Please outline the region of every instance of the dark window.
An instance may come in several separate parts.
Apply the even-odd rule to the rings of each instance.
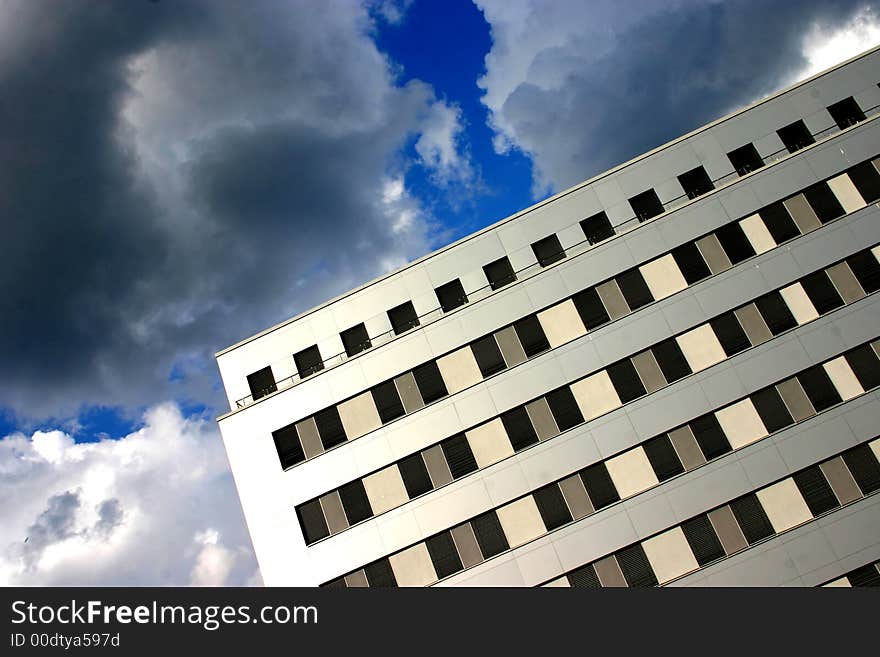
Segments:
[[[880,360],[870,345],[864,345],[846,353],[845,357],[859,382],[866,391],[878,386],[880,386]]]
[[[760,502],[755,494],[749,494],[732,502],[730,506],[747,542],[751,545],[774,534],[773,528]]]
[[[347,588],[344,577],[340,577],[320,585],[320,587],[325,588]]]
[[[815,141],[810,132],[802,120],[798,120],[778,130],[777,133],[784,145],[791,154],[801,149],[814,143]]]
[[[558,484],[554,483],[537,490],[533,494],[534,499],[548,532],[567,523],[572,521],[572,517]]]
[[[781,397],[775,387],[771,386],[752,394],[750,398],[756,410],[768,432],[772,433],[778,430],[794,423],[794,421]]]
[[[672,250],[671,254],[687,283],[691,285],[711,275],[711,272],[699,251],[695,243],[686,243]]]
[[[518,407],[501,414],[501,420],[512,446],[515,451],[519,451],[539,441],[538,437],[529,417],[524,407]]]
[[[824,224],[834,219],[844,215],[845,211],[840,203],[826,182],[820,182],[804,190],[803,193],[812,208],[820,221]]]
[[[419,321],[413,305],[411,301],[408,301],[386,312],[387,313],[395,335],[399,335],[419,325]]]
[[[728,153],[727,156],[739,176],[743,176],[750,172],[758,169],[764,166],[763,160],[755,147],[751,142]]]
[[[756,253],[738,222],[733,222],[721,227],[715,231],[715,234],[732,264],[737,264],[750,257],[754,256]]]
[[[509,545],[498,518],[496,512],[493,510],[472,519],[470,523],[473,530],[484,559],[488,559],[493,556],[509,549]]]
[[[626,358],[607,367],[607,372],[616,391],[622,403],[626,403],[647,393],[630,359]]]
[[[339,488],[339,494],[346,517],[350,526],[374,516],[373,512],[361,479],[357,479]]]
[[[813,515],[817,516],[825,512],[841,506],[819,466],[814,466],[793,475],[793,479]]]
[[[330,535],[330,533],[322,509],[317,499],[300,506],[296,510],[305,539],[307,545],[311,544]]]
[[[717,419],[713,413],[709,413],[691,421],[688,424],[702,452],[707,460],[711,460],[731,451],[731,447]]]
[[[848,468],[863,494],[867,495],[880,488],[880,464],[869,446],[864,444],[845,452],[842,456]]]
[[[841,130],[843,130],[857,123],[865,120],[866,116],[852,96],[826,107],[832,118]]]
[[[869,564],[849,573],[847,577],[852,587],[880,587],[880,574],[875,564]]]
[[[819,412],[842,401],[840,396],[822,365],[813,367],[798,374],[797,378],[812,404],[815,410]]]
[[[629,587],[652,587],[658,584],[656,577],[641,544],[637,543],[616,553],[615,555],[625,579]]]
[[[611,237],[614,235],[614,230],[605,212],[603,211],[579,222],[589,243],[593,245]]]
[[[578,312],[587,330],[591,330],[610,321],[610,317],[607,312],[595,288],[591,287],[578,293],[573,297],[573,301]]]
[[[754,302],[768,327],[773,335],[777,335],[782,332],[791,328],[795,327],[797,323],[784,300],[779,292],[773,291],[759,298]]]
[[[531,247],[541,267],[545,267],[562,259],[565,257],[565,253],[561,245],[557,236],[553,234],[532,244]]]
[[[550,348],[549,343],[536,315],[530,315],[515,323],[513,326],[526,355],[529,358]]]
[[[294,354],[294,359],[300,378],[305,378],[323,369],[324,365],[319,351],[317,346],[314,345]]]
[[[364,567],[365,574],[370,587],[396,587],[397,583],[389,561],[386,557]]]
[[[391,421],[405,414],[405,411],[396,387],[393,381],[387,381],[372,388],[371,393],[380,418],[383,424]]]
[[[653,468],[660,482],[664,481],[678,474],[684,472],[684,468],[680,461],[668,436],[664,434],[647,441],[644,446],[647,457]]]
[[[426,540],[426,545],[437,575],[439,579],[441,579],[464,569],[452,537],[450,531],[446,531]]]
[[[637,268],[633,268],[616,276],[616,280],[621,291],[631,310],[635,310],[654,301],[653,297],[641,273]]]
[[[494,336],[491,334],[470,344],[473,353],[483,377],[487,377],[492,375],[505,369],[506,365],[500,350]]]
[[[271,433],[273,438],[282,468],[285,469],[305,460],[305,455],[297,434],[296,427],[292,424]]]
[[[741,326],[736,316],[733,312],[728,312],[711,320],[710,324],[714,332],[728,357],[745,350],[752,345]]]
[[[495,290],[517,280],[516,276],[509,259],[505,256],[483,267],[484,272],[492,290]]]
[[[670,383],[690,374],[691,370],[677,342],[674,338],[670,338],[652,347],[651,350],[663,374],[666,381]]]
[[[453,477],[455,479],[477,470],[477,463],[464,433],[460,433],[439,443],[443,451]]]
[[[270,365],[264,368],[247,376],[247,380],[251,393],[252,399],[255,401],[277,390],[276,385]]]
[[[347,355],[351,356],[371,348],[372,345],[363,322],[342,332],[340,335]]]
[[[400,461],[398,465],[409,498],[412,499],[433,489],[433,486],[423,459],[421,453],[417,453]]]
[[[877,259],[869,249],[849,257],[846,261],[855,276],[866,293],[870,294],[880,289],[880,266]]]
[[[600,462],[580,471],[580,475],[594,508],[598,510],[621,499],[604,463]]]
[[[768,230],[777,244],[780,244],[799,235],[800,231],[785,206],[781,201],[761,209],[759,214]]]
[[[872,203],[880,198],[880,174],[872,162],[868,161],[851,168],[848,172],[849,177],[866,203]]]
[[[422,399],[426,405],[449,394],[448,393],[438,367],[435,361],[430,361],[413,369],[413,374]]]
[[[801,284],[810,300],[817,311],[821,315],[829,312],[834,309],[844,305],[844,301],[840,296],[832,282],[825,271],[821,270],[812,274],[801,280]]]
[[[547,394],[546,398],[552,414],[561,433],[562,432],[585,421],[578,406],[573,394],[568,386],[564,386]]]
[[[571,587],[586,588],[601,588],[602,586],[595,570],[592,564],[588,564],[585,566],[581,567],[566,576]]]
[[[693,199],[715,189],[714,185],[702,165],[697,167],[677,177],[689,199]]]
[[[681,524],[682,529],[698,563],[701,567],[725,556],[725,552],[707,515],[703,514]]]
[[[469,302],[462,285],[459,279],[455,279],[435,289],[435,293],[441,305],[442,311],[446,313]]]
[[[628,201],[638,220],[642,222],[661,214],[664,212],[664,207],[656,193],[652,188],[629,199]]]
[[[316,413],[314,417],[321,442],[325,449],[329,449],[334,446],[342,443],[346,441],[347,437],[339,415],[335,405]]]

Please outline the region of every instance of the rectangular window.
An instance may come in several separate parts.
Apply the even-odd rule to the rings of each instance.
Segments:
[[[869,446],[863,444],[842,454],[842,458],[863,494],[867,495],[880,488],[880,464]]]
[[[330,535],[330,532],[325,519],[319,500],[317,499],[302,505],[296,509],[298,517],[304,536],[307,545],[311,544]]]
[[[796,326],[797,322],[782,297],[778,291],[773,291],[759,298],[754,302],[766,324],[769,329],[774,336]]]
[[[502,424],[514,450],[519,451],[533,444],[537,443],[539,439],[530,419],[525,407],[518,407],[502,414],[501,417]]]
[[[865,345],[849,351],[845,354],[845,358],[862,387],[867,391],[872,389],[880,385],[880,360],[870,345]]]
[[[682,524],[682,529],[686,539],[700,567],[712,562],[725,556],[725,551],[707,515],[702,514]]]
[[[649,587],[656,586],[658,582],[641,544],[638,543],[619,551],[615,555],[619,565],[629,587]]]
[[[588,564],[568,574],[567,578],[571,587],[586,588],[603,588],[600,582],[593,564]]]
[[[817,516],[832,509],[839,507],[840,505],[832,489],[819,466],[813,466],[796,474],[792,477],[813,516]]]
[[[404,408],[401,400],[393,381],[388,381],[371,388],[371,393],[380,418],[383,424],[387,423],[405,414]]]
[[[247,380],[253,401],[255,401],[271,393],[276,391],[276,384],[270,365],[247,376]]]
[[[717,419],[713,413],[709,413],[687,423],[706,459],[711,460],[731,451],[731,447]]]
[[[880,198],[880,174],[872,162],[868,161],[858,165],[848,170],[848,174],[855,187],[866,203],[870,203],[874,202]]]
[[[305,455],[294,424],[292,424],[271,433],[273,438],[282,468],[285,469],[305,460]]]
[[[435,289],[435,293],[444,313],[448,312],[469,302],[459,278],[453,280]]]
[[[821,182],[813,185],[802,192],[804,196],[815,213],[820,222],[824,224],[832,220],[842,216],[846,213],[843,207],[826,182]]]
[[[731,263],[735,265],[750,257],[757,254],[738,222],[732,222],[716,230],[715,234]]]
[[[593,245],[611,237],[615,234],[612,226],[605,212],[603,211],[581,221],[580,225],[589,243]]]
[[[677,177],[689,199],[693,199],[707,193],[715,188],[704,167],[699,166]]]
[[[317,345],[313,345],[295,354],[294,359],[299,376],[303,379],[323,369],[324,365],[319,351]]]
[[[630,309],[634,311],[643,306],[651,303],[654,299],[641,273],[637,268],[633,268],[616,276],[616,281]]]
[[[642,396],[647,393],[630,359],[626,358],[607,367],[607,372],[622,404]]]
[[[477,464],[473,453],[464,433],[460,433],[441,442],[440,445],[449,466],[450,471],[454,479],[459,478],[472,472],[477,470]]]
[[[591,330],[610,321],[610,317],[595,288],[591,287],[576,294],[573,298],[573,302],[583,323],[587,330]]]
[[[438,578],[441,579],[464,569],[451,534],[448,530],[426,540],[426,546]]]
[[[329,449],[346,441],[347,437],[338,412],[336,407],[333,406],[316,413],[314,417],[321,442],[325,449]]]
[[[721,345],[728,357],[740,352],[750,347],[751,344],[736,315],[732,312],[728,312],[711,320],[710,324]]]
[[[584,422],[583,417],[572,392],[569,386],[564,386],[556,390],[547,394],[546,399],[559,430],[561,432]]]
[[[419,321],[413,305],[410,300],[400,305],[387,311],[387,313],[395,335],[399,335],[415,327],[419,326]]]
[[[771,386],[752,394],[750,398],[756,410],[768,432],[771,433],[795,423],[777,389]]]
[[[812,135],[802,120],[798,120],[778,130],[777,133],[789,153],[794,153],[801,149],[814,143],[815,141]]]
[[[730,506],[747,542],[751,545],[774,534],[773,528],[760,502],[755,494],[749,494],[732,502]]]
[[[848,573],[847,577],[852,587],[880,587],[880,573],[876,564],[869,564]]]
[[[476,361],[481,373],[484,378],[492,375],[505,369],[506,365],[494,335],[491,334],[474,342],[470,345]]]
[[[530,315],[513,324],[514,329],[527,357],[530,358],[550,348],[549,343],[536,315]]]
[[[751,142],[728,153],[727,156],[739,176],[743,176],[764,166],[763,160],[755,147]]]
[[[801,280],[801,284],[806,293],[816,310],[821,315],[844,305],[844,301],[840,296],[831,280],[825,271],[821,270],[812,274]]]
[[[658,481],[662,482],[672,477],[685,471],[685,470],[668,436],[664,434],[647,441],[644,446],[644,450],[651,465],[657,477]]]
[[[677,342],[674,338],[670,338],[652,347],[651,350],[667,382],[671,383],[690,374],[692,372]]]
[[[849,257],[846,261],[864,291],[868,294],[872,293],[880,289],[880,264],[875,256],[869,249]]]
[[[364,567],[365,574],[370,587],[397,587],[397,582],[389,561],[386,557]]]
[[[593,506],[597,510],[603,508],[619,500],[620,498],[616,488],[604,463],[600,462],[580,471],[580,475],[582,479]]]
[[[557,236],[553,234],[532,244],[531,247],[541,267],[545,267],[558,261],[565,258],[565,253]]]
[[[686,243],[672,250],[671,254],[687,283],[691,285],[711,275],[711,272],[695,243]]]
[[[413,375],[422,398],[426,405],[448,395],[448,392],[438,367],[435,361],[429,361],[413,370]]]
[[[645,221],[661,214],[664,212],[664,207],[654,189],[649,189],[627,200],[640,223]]]
[[[340,334],[347,356],[351,357],[372,347],[372,345],[363,322],[344,331]]]
[[[470,523],[475,535],[482,554],[485,560],[509,549],[509,545],[502,528],[496,512],[493,510],[471,519]]]
[[[548,531],[550,531],[569,522],[573,519],[558,484],[553,483],[535,491],[533,495],[540,514]]]
[[[832,118],[841,130],[843,130],[866,119],[865,115],[854,98],[851,96],[826,107]]]
[[[488,264],[483,267],[484,272],[492,290],[496,290],[504,286],[517,280],[516,276],[509,259],[505,256]]]
[[[777,202],[760,210],[759,214],[768,230],[776,243],[781,244],[786,241],[800,235],[800,231],[792,218],[785,205],[781,202]]]
[[[410,499],[417,497],[433,489],[433,486],[421,453],[416,453],[400,461],[398,465],[405,488]]]
[[[350,526],[374,516],[373,511],[366,493],[362,480],[357,479],[339,488],[339,494],[346,517]]]
[[[798,374],[797,378],[817,413],[842,401],[841,397],[834,386],[825,369],[821,365],[813,367]]]

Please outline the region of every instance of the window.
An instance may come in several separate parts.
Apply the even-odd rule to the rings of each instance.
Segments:
[[[323,369],[324,367],[320,353],[317,346],[314,345],[294,354],[294,359],[300,378],[303,379]]]
[[[569,522],[573,519],[558,484],[553,483],[535,491],[533,494],[534,499],[547,530],[550,531]]]
[[[755,393],[750,396],[750,399],[768,432],[772,433],[794,423],[794,420],[790,414],[787,407],[775,387],[771,386]]]
[[[580,475],[593,505],[596,510],[603,508],[621,499],[604,463],[600,462],[581,471]]]
[[[565,253],[557,236],[554,234],[532,244],[531,247],[541,267],[545,267],[562,259],[565,258]]]
[[[732,264],[735,265],[750,257],[756,255],[755,251],[738,222],[732,222],[716,230],[715,234],[723,249]]]
[[[797,378],[814,408],[818,412],[843,401],[833,384],[824,368],[820,365],[808,369],[798,374]]]
[[[513,325],[516,333],[527,357],[529,358],[550,348],[549,343],[536,315],[530,315],[520,320]]]
[[[649,587],[656,586],[658,582],[641,544],[637,543],[616,553],[617,561],[629,587]]]
[[[867,161],[852,168],[847,172],[854,185],[866,203],[871,203],[880,199],[880,174],[872,162]]]
[[[506,365],[494,335],[491,334],[474,342],[470,345],[476,361],[481,373],[484,378],[492,375],[505,369]]]
[[[342,443],[346,441],[347,437],[338,412],[335,406],[323,410],[315,414],[314,418],[318,431],[321,442],[325,449],[329,449],[334,446]]]
[[[387,313],[395,335],[399,335],[419,325],[419,321],[413,305],[411,301],[408,301],[386,312]]]
[[[515,451],[519,451],[533,444],[537,443],[539,439],[530,419],[525,407],[518,407],[502,414],[501,419],[503,426],[512,446]]]
[[[743,176],[764,166],[764,162],[755,147],[751,142],[728,153],[727,156],[739,176]]]
[[[627,303],[632,311],[634,311],[643,306],[651,303],[654,299],[640,271],[636,267],[618,275],[615,279]]]
[[[840,506],[837,499],[819,466],[813,466],[797,473],[792,478],[805,501],[811,513],[816,516]]]
[[[445,440],[440,444],[449,466],[453,478],[456,479],[469,473],[477,470],[477,463],[465,435],[462,433]]]
[[[505,256],[488,264],[483,267],[484,272],[492,290],[496,290],[504,286],[517,280],[517,279],[509,259]]]
[[[435,361],[429,361],[413,370],[414,379],[423,400],[426,405],[441,398],[446,396],[448,392],[438,367]]]
[[[383,424],[387,423],[405,414],[404,408],[399,395],[393,381],[388,381],[373,387],[370,391],[380,418]]]
[[[801,284],[806,293],[816,310],[820,315],[844,305],[844,302],[825,271],[821,270],[812,274],[801,280]]]
[[[302,505],[296,510],[303,533],[305,538],[306,544],[311,544],[330,535],[330,532],[328,527],[319,501],[317,499]]]
[[[863,444],[842,454],[845,463],[863,494],[867,495],[880,488],[880,465],[869,446]]]
[[[652,347],[651,350],[667,382],[670,383],[691,374],[691,369],[686,360],[677,342],[674,338],[670,338]]]
[[[433,489],[433,486],[431,481],[421,453],[417,453],[400,461],[398,465],[405,488],[410,499],[412,499]]]
[[[711,326],[727,356],[731,356],[751,346],[750,342],[741,325],[733,312],[729,312],[715,318],[710,321]]]
[[[292,424],[271,433],[273,438],[282,468],[285,469],[305,460],[305,455],[296,430],[295,425]]]
[[[788,307],[779,292],[774,291],[759,298],[754,302],[766,324],[774,336],[797,325],[796,321]]]
[[[731,447],[717,419],[713,413],[709,413],[691,421],[688,425],[706,459],[711,460],[731,451]]]
[[[626,358],[607,367],[607,372],[622,404],[642,396],[647,393],[630,359]]]
[[[865,345],[847,352],[845,355],[846,360],[850,366],[859,382],[866,391],[870,390],[880,385],[880,360],[870,345]]]
[[[662,482],[676,475],[681,473],[685,470],[668,436],[664,434],[647,441],[644,446],[644,450],[651,465],[657,477],[658,481]]]
[[[346,517],[350,526],[374,516],[373,511],[371,506],[361,479],[357,479],[339,488],[339,494]]]
[[[546,395],[546,399],[559,430],[561,432],[584,422],[584,419],[578,406],[573,394],[568,386],[564,386]]]
[[[426,540],[426,546],[438,578],[441,579],[460,571],[464,568],[450,532],[446,531]]]
[[[755,494],[749,494],[732,502],[730,506],[747,542],[751,545],[774,534],[773,528],[760,502]]]
[[[725,556],[725,552],[711,522],[705,513],[681,524],[686,539],[700,567]]]
[[[790,153],[794,153],[801,149],[814,143],[815,141],[810,132],[802,120],[798,120],[778,130],[777,133],[785,146]]]
[[[880,587],[880,574],[875,564],[869,564],[848,573],[847,577],[850,583],[854,587]]]
[[[573,298],[573,302],[584,325],[587,330],[591,330],[610,321],[610,317],[601,300],[596,289],[592,287],[575,294]]]
[[[612,226],[605,212],[603,211],[581,221],[580,225],[589,243],[593,245],[611,237],[615,234]]]
[[[509,545],[495,511],[493,510],[472,519],[470,523],[473,530],[484,559],[488,559],[493,556],[509,549]]]
[[[247,376],[247,380],[251,393],[252,399],[255,401],[277,390],[276,385],[270,365],[264,368]]]
[[[702,165],[697,167],[677,177],[689,199],[694,199],[714,189],[714,185]]]
[[[870,294],[880,289],[880,264],[875,256],[869,251],[863,251],[852,256],[846,260],[862,288],[866,293]]]
[[[649,189],[627,200],[640,223],[643,222],[664,212],[664,207],[656,193],[653,189]]]
[[[851,96],[842,100],[827,107],[827,109],[832,118],[841,130],[843,130],[853,125],[866,119],[865,115],[854,98]]]
[[[356,354],[371,348],[372,345],[363,322],[344,331],[340,334],[347,356],[351,357]]]
[[[695,243],[687,243],[672,250],[671,254],[688,285],[691,285],[711,275],[710,270]]]
[[[759,213],[767,228],[776,243],[780,244],[801,234],[785,206],[782,202],[778,202],[762,209]]]
[[[455,279],[435,289],[435,293],[441,305],[442,310],[444,313],[448,312],[469,302],[466,294],[459,279]]]
[[[820,182],[804,190],[803,193],[821,223],[824,224],[834,219],[844,215],[845,211],[827,183],[825,182]]]
[[[364,567],[364,571],[370,587],[397,587],[397,582],[389,561],[386,557]]]
[[[567,578],[571,587],[586,588],[601,588],[602,585],[592,564],[588,564],[568,574]]]

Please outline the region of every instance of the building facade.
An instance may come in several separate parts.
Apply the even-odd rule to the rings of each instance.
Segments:
[[[871,51],[691,133],[216,354],[231,410],[218,420],[264,581],[269,586],[451,586],[848,585],[880,581],[880,294],[880,50]]]

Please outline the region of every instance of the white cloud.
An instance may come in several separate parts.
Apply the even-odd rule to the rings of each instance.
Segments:
[[[842,27],[830,26],[817,22],[805,36],[803,42],[803,53],[808,63],[806,67],[794,76],[792,81],[804,79],[829,68],[880,44],[880,15],[869,6],[860,11]]]
[[[183,417],[175,404],[167,403],[150,408],[143,416],[144,427],[117,440],[78,443],[61,431],[37,432],[29,437],[18,433],[0,440],[0,525],[4,532],[0,546],[0,584],[13,585],[244,585],[260,581],[222,444],[213,420]]]
[[[420,126],[420,135],[415,144],[415,148],[422,165],[432,172],[436,182],[444,185],[454,182],[470,185],[473,181],[473,169],[468,153],[463,148],[463,136],[464,128],[462,110],[456,105],[438,101],[429,107]]]

